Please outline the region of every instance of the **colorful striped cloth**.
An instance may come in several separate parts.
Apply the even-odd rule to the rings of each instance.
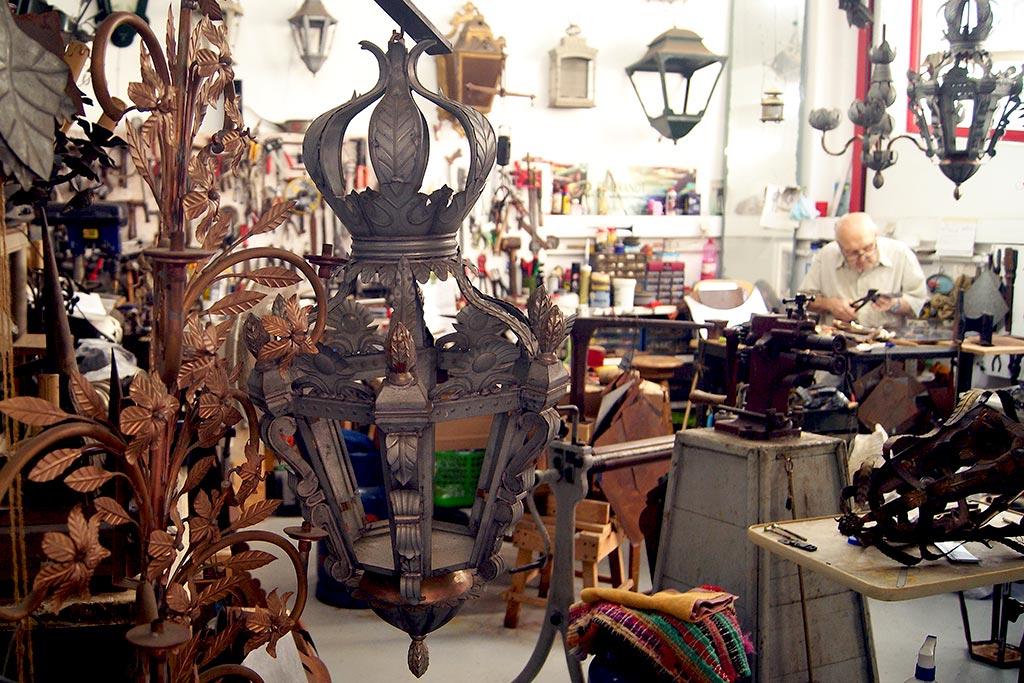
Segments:
[[[743,636],[732,606],[695,623],[689,623],[662,612],[629,608],[609,601],[599,601],[591,604],[580,602],[570,607],[570,622],[567,635],[568,645],[575,654],[582,659],[603,649],[625,650],[629,655],[636,655],[649,666],[659,680],[677,683],[731,683],[751,673],[746,654],[752,650],[749,641]]]

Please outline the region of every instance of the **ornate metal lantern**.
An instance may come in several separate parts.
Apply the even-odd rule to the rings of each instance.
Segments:
[[[437,57],[438,80],[442,94],[454,101],[470,105],[482,113],[488,113],[491,109],[495,95],[501,92],[501,83],[506,56],[504,51],[505,39],[501,37],[496,38],[480,12],[473,4],[467,2],[452,20],[453,31],[447,35],[452,44],[452,52]]]
[[[549,101],[550,107],[581,108],[595,107],[596,60],[597,50],[588,46],[585,39],[580,36],[580,28],[573,23],[566,31],[566,36],[562,38],[558,47],[550,50]]]
[[[650,124],[662,135],[675,141],[688,133],[702,119],[728,57],[711,53],[704,45],[700,36],[689,30],[673,28],[653,39],[642,59],[625,68]],[[704,82],[702,92],[691,87],[694,75],[703,68],[718,65],[718,71],[710,85]],[[652,116],[651,112],[657,112],[660,107],[660,113]],[[695,103],[691,108],[691,94]]]
[[[326,9],[320,0],[304,0],[302,6],[289,20],[296,45],[302,60],[310,71],[315,74],[319,71],[329,54],[337,21]]]
[[[372,89],[314,120],[307,132],[303,149],[307,171],[352,235],[352,251],[334,276],[337,292],[328,303],[327,330],[315,353],[282,354],[277,351],[287,339],[287,329],[249,324],[248,348],[261,360],[250,378],[250,392],[262,410],[261,435],[300,477],[297,491],[306,519],[328,532],[327,569],[334,579],[351,582],[381,617],[410,634],[409,667],[418,676],[428,665],[424,635],[446,623],[474,594],[478,581],[494,579],[503,569],[499,552],[504,534],[520,517],[536,459],[554,435],[558,420],[554,407],[566,390],[569,374],[553,353],[566,337],[566,321],[541,288],[532,297],[526,314],[473,288],[456,238],[459,227],[482,190],[495,159],[495,133],[479,111],[424,89],[416,77],[416,59],[432,45],[424,40],[407,53],[401,34],[394,36],[385,52],[368,41],[361,44],[379,60],[380,78]],[[468,523],[433,521],[434,428],[437,423],[477,416],[494,416]],[[455,192],[446,186],[428,195],[419,192],[428,160],[430,132],[412,94],[430,101],[449,113],[463,128],[472,154],[464,192]],[[377,426],[385,482],[388,519],[367,522],[342,435],[343,422]],[[343,137],[350,120],[379,99],[369,121],[369,156],[379,181],[379,190],[345,193],[342,152]],[[441,279],[454,278],[468,304],[457,316],[453,333],[434,340],[424,322],[419,286],[433,274]],[[372,315],[351,297],[359,281],[376,276],[383,285],[393,311],[386,337],[374,326]]]
[[[927,56],[924,73],[908,72],[908,95],[912,112],[921,132],[928,157],[937,159],[940,171],[956,184],[954,196],[960,198],[960,185],[975,173],[986,156],[994,156],[996,144],[1005,132],[1010,116],[1021,104],[1022,74],[1012,67],[1004,72],[993,72],[990,56],[981,46],[992,29],[993,17],[989,0],[950,0],[943,5],[947,28],[945,36],[949,46],[945,53]],[[996,125],[992,126],[994,115],[1004,97],[1005,103]],[[967,128],[967,137],[957,138],[957,128]]]

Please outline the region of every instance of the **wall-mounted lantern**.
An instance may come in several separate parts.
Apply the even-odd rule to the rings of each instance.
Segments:
[[[642,59],[625,68],[650,124],[663,136],[675,141],[684,136],[702,119],[728,57],[710,52],[704,45],[700,36],[689,30],[673,28],[653,39]],[[713,77],[703,78],[711,72],[702,72],[695,82],[694,77],[706,68],[716,65],[718,69]]]
[[[597,50],[588,46],[585,39],[580,36],[580,28],[573,23],[566,31],[566,36],[561,39],[559,46],[550,50],[550,78],[549,105],[553,107],[576,108],[587,108],[595,106],[596,58]]]
[[[492,107],[494,96],[502,91],[501,84],[506,56],[504,51],[505,41],[503,37],[496,38],[476,6],[467,2],[452,20],[453,31],[446,35],[452,45],[452,53],[437,57],[438,80],[442,93],[448,98],[473,107],[483,113],[488,113]]]
[[[337,21],[326,9],[320,0],[304,0],[302,6],[289,20],[296,45],[302,60],[310,71],[315,74],[319,71],[329,54]]]

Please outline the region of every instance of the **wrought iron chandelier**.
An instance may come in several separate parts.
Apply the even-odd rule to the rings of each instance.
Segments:
[[[893,128],[893,118],[887,110],[896,100],[896,90],[892,83],[891,64],[895,57],[895,52],[885,38],[885,27],[880,45],[869,50],[868,57],[872,66],[869,89],[863,100],[855,99],[848,111],[848,117],[857,126],[862,128],[862,135],[850,138],[839,151],[830,150],[826,142],[825,133],[839,126],[840,114],[838,109],[815,108],[809,115],[809,122],[812,127],[823,132],[821,143],[825,152],[833,156],[842,156],[858,138],[861,143],[861,163],[875,172],[872,181],[875,188],[881,188],[885,182],[882,172],[897,161],[898,153],[891,148],[897,140],[907,139],[915,143],[924,152],[925,148],[912,136],[903,135],[890,139]]]
[[[267,443],[295,469],[305,519],[328,532],[326,568],[334,579],[352,583],[380,617],[410,634],[409,667],[419,677],[428,666],[424,637],[447,622],[484,582],[504,571],[499,551],[506,531],[522,517],[525,493],[534,480],[534,462],[554,436],[558,422],[555,405],[568,389],[568,372],[554,353],[567,336],[567,323],[541,287],[531,299],[526,314],[473,288],[457,240],[458,229],[484,187],[496,155],[495,133],[480,111],[423,88],[416,75],[416,61],[432,44],[424,40],[407,52],[402,35],[396,32],[385,51],[368,42],[361,43],[379,62],[380,79],[369,91],[318,117],[307,131],[303,151],[309,175],[353,236],[349,257],[313,257],[329,271],[334,263],[336,292],[327,305],[327,330],[316,351],[282,358],[274,350],[280,343],[255,321],[248,327],[248,347],[259,361],[250,379],[249,391],[263,412],[259,428]],[[469,520],[463,524],[433,520],[434,427],[441,422],[480,416],[494,416]],[[463,127],[471,152],[466,189],[458,193],[446,186],[428,195],[420,191],[428,160],[430,132],[413,94],[446,110]],[[377,427],[386,486],[387,520],[367,521],[342,435],[344,421]],[[376,101],[369,123],[369,154],[380,188],[345,194],[342,152],[345,130],[353,118]],[[468,304],[457,316],[454,332],[435,341],[424,323],[420,286],[432,276],[455,279]],[[386,336],[378,330],[369,312],[351,297],[358,283],[375,277],[384,285],[392,312]]]
[[[961,184],[976,173],[982,161],[996,154],[996,144],[1005,132],[1010,116],[1019,108],[1023,74],[1013,67],[1001,72],[994,72],[990,55],[982,46],[993,26],[993,16],[989,0],[949,0],[943,8],[947,27],[945,37],[949,45],[945,53],[928,56],[923,73],[909,72],[908,95],[912,112],[921,132],[928,157],[937,159],[940,170],[955,183],[954,197],[959,199]],[[994,127],[992,123],[996,112],[1004,100],[1001,113]],[[958,137],[957,128],[967,128],[967,137]]]

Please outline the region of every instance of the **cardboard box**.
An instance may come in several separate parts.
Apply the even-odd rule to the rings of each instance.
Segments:
[[[435,451],[445,451],[479,449],[486,449],[488,442],[493,415],[484,415],[475,417],[437,423],[435,427]]]

